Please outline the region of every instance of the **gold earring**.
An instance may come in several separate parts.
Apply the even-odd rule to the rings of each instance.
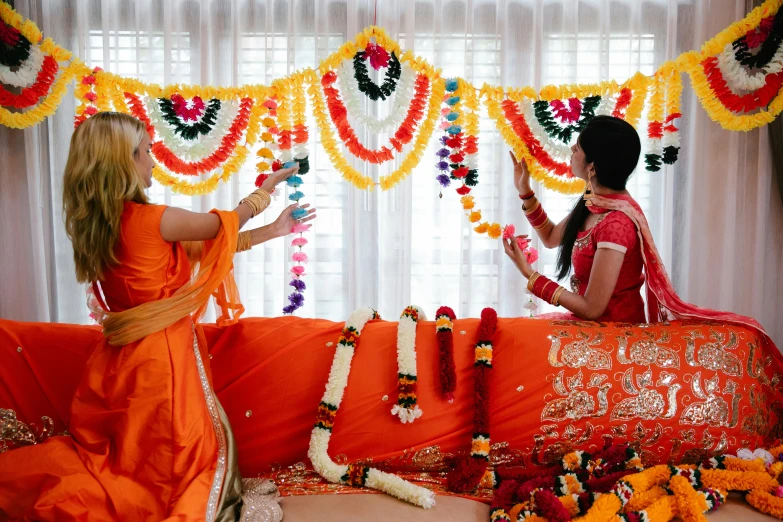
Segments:
[[[591,201],[593,197],[593,189],[591,181],[593,177],[588,174],[588,178],[587,185],[585,191],[583,195],[583,200],[586,201],[588,206],[592,204]]]

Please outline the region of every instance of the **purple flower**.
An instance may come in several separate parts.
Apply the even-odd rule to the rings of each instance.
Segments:
[[[444,174],[441,174],[436,177],[437,181],[441,184],[442,187],[448,187],[450,184],[450,179],[448,175]]]
[[[296,309],[297,308],[292,305],[288,305],[283,308],[283,313],[286,314],[292,314]]]
[[[450,138],[449,136],[445,136],[445,135],[440,138],[440,141],[442,145],[446,145],[446,143]]]
[[[448,170],[449,168],[449,163],[445,161],[441,161],[436,164],[436,165],[439,170]]]
[[[295,309],[302,307],[304,302],[304,295],[298,292],[294,292],[288,296],[289,301],[291,305],[295,307]]]
[[[442,148],[436,153],[438,157],[444,158],[450,155],[450,151],[448,149],[444,148]]]
[[[293,287],[299,292],[306,290],[306,286],[304,281],[300,279],[294,279],[288,284]]]

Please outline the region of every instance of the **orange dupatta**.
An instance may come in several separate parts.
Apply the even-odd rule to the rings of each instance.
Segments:
[[[155,332],[165,329],[190,314],[196,323],[203,316],[210,296],[214,296],[221,313],[216,322],[220,327],[235,323],[244,310],[239,299],[238,289],[233,277],[233,256],[236,250],[239,226],[238,215],[232,211],[213,210],[211,212],[217,214],[221,221],[221,227],[216,237],[203,243],[197,270],[190,281],[177,290],[171,297],[145,303],[121,312],[104,311],[103,320],[104,335],[112,346],[122,346],[139,340]]]

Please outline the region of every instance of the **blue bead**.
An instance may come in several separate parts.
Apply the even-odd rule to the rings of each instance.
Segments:
[[[293,187],[300,186],[303,182],[302,178],[298,176],[295,175],[290,177],[286,180],[287,185]]]
[[[307,209],[299,208],[295,208],[292,213],[292,217],[295,219],[301,219],[307,216],[308,212]]]
[[[447,104],[452,106],[459,102],[460,101],[460,97],[458,96],[453,96],[446,100],[446,102]]]
[[[456,125],[453,125],[447,128],[447,132],[450,134],[454,134],[455,135],[460,133],[461,131],[461,127]]]
[[[298,163],[295,161],[288,161],[290,162],[286,162],[283,166],[283,168],[291,168],[297,165]]]
[[[452,121],[456,120],[459,116],[459,113],[455,112],[450,112],[446,117],[446,118],[448,121]]]
[[[454,79],[450,79],[446,81],[446,90],[450,92],[456,91],[458,87],[458,80]]]
[[[296,191],[296,192],[291,193],[288,198],[289,200],[293,201],[297,201],[302,198],[304,197],[304,193],[300,191]]]

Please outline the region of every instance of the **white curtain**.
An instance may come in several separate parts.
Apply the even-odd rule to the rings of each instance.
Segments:
[[[21,0],[15,8],[92,66],[153,82],[228,85],[263,83],[305,67],[312,67],[369,24],[380,25],[403,46],[442,68],[445,76],[461,76],[479,87],[483,82],[512,86],[623,80],[638,70],[649,75],[663,62],[689,50],[745,14],[745,0],[498,0],[380,0],[116,0]],[[360,192],[344,182],[332,168],[311,127],[311,173],[305,177],[305,199],[319,210],[310,238],[306,304],[298,315],[343,320],[354,307],[375,306],[385,318],[394,320],[407,304],[418,304],[431,316],[439,305],[452,306],[459,317],[477,316],[484,306],[495,306],[503,317],[526,315],[523,279],[504,256],[498,242],[472,232],[452,188],[441,191],[435,179],[435,139],[412,176],[391,191]],[[682,296],[702,305],[749,314],[759,319],[783,346],[782,296],[783,212],[773,179],[765,130],[742,134],[729,132],[710,122],[689,89],[686,78],[681,159],[676,166],[654,174],[638,169],[629,188],[645,209],[660,250]],[[0,180],[2,269],[0,316],[13,319],[87,322],[83,290],[74,280],[70,246],[61,221],[61,178],[72,130],[73,98],[68,96],[53,119],[25,132],[0,129],[0,153],[4,159]],[[248,315],[279,315],[288,295],[288,241],[276,240],[236,257],[237,276]],[[481,123],[478,205],[492,220],[528,229],[512,186],[508,149],[484,113]],[[150,193],[155,201],[200,211],[232,207],[253,188],[253,160],[241,172],[212,195],[191,199],[154,186]],[[574,199],[537,190],[552,219],[565,217]],[[280,199],[250,226],[272,221],[285,204]],[[554,271],[555,251],[542,252],[539,270]],[[389,171],[372,165],[354,164],[376,179]]]

